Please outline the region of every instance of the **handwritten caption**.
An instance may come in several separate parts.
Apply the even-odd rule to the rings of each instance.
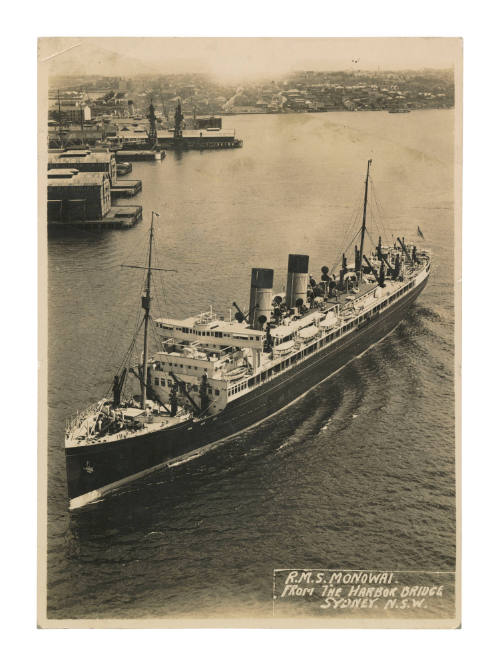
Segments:
[[[344,570],[316,569],[275,569],[274,574],[274,591],[273,598],[275,613],[281,611],[285,613],[295,611],[321,613],[361,613],[365,615],[373,615],[414,614],[420,616],[431,616],[444,614],[447,608],[451,610],[454,604],[454,572],[405,571]]]

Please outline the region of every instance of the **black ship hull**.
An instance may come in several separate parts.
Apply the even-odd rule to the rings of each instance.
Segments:
[[[168,429],[112,442],[65,449],[70,508],[76,508],[94,500],[117,487],[190,455],[203,453],[204,449],[215,443],[252,427],[281,411],[344,366],[394,329],[426,284],[428,275],[424,280],[386,310],[375,314],[347,336],[323,348],[303,362],[285,371],[231,403],[220,413],[199,421],[186,421]]]

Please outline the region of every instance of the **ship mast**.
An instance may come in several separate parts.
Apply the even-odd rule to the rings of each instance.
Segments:
[[[148,328],[150,312],[151,297],[150,293],[151,289],[151,267],[152,253],[154,212],[152,212],[149,239],[149,246],[148,261],[146,283],[146,292],[142,299],[142,306],[145,312],[144,317],[144,335],[143,358],[143,363],[142,376],[143,374],[141,401],[141,407],[145,410],[147,395],[147,379],[148,357]]]
[[[151,297],[151,281],[152,271],[171,272],[177,272],[176,269],[168,269],[152,266],[153,233],[154,231],[154,216],[160,217],[159,213],[152,211],[151,222],[149,234],[149,246],[147,266],[137,265],[122,264],[121,267],[147,270],[145,294],[142,297],[142,307],[145,311],[144,318],[144,339],[143,350],[142,377],[138,377],[142,387],[141,396],[141,405],[144,410],[146,406],[148,377],[147,378],[148,361],[148,329],[150,313]]]
[[[364,241],[366,229],[366,223],[367,201],[368,191],[369,173],[372,159],[368,159],[367,170],[366,176],[364,196],[363,215],[361,233],[360,250],[359,255],[361,259],[360,263],[359,274],[358,279],[361,280],[362,270],[362,261],[363,257]]]

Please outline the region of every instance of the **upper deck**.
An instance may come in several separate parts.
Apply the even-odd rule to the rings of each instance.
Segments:
[[[180,320],[173,318],[162,318],[156,319],[156,325],[161,336],[178,340],[199,343],[207,347],[229,347],[261,349],[265,338],[265,332],[253,329],[245,322],[240,323],[236,320],[226,321],[210,311]]]

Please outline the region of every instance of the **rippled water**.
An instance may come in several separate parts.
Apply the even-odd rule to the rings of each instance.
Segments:
[[[451,570],[455,564],[453,328],[453,111],[424,111],[398,115],[383,113],[339,113],[225,118],[225,127],[235,126],[245,145],[241,150],[168,155],[162,163],[136,163],[130,177],[143,179],[143,191],[136,201],[144,206],[145,220],[132,230],[99,234],[80,231],[49,237],[49,432],[48,617],[57,618],[248,615],[272,613],[272,569],[293,567]],[[157,283],[156,311],[182,317],[212,306],[224,313],[234,299],[246,307],[251,266],[275,267],[275,287],[284,283],[288,252],[309,253],[313,272],[336,261],[361,195],[366,161],[371,156],[376,197],[384,212],[386,233],[413,237],[419,224],[435,257],[430,282],[406,318],[392,334],[279,416],[186,464],[154,474],[71,516],[67,508],[63,443],[65,418],[103,394],[127,347],[136,322],[141,285],[141,273],[119,265],[144,261],[149,211],[162,213],[156,239],[157,265],[178,270]],[[367,220],[375,240],[379,232],[373,218]]]

